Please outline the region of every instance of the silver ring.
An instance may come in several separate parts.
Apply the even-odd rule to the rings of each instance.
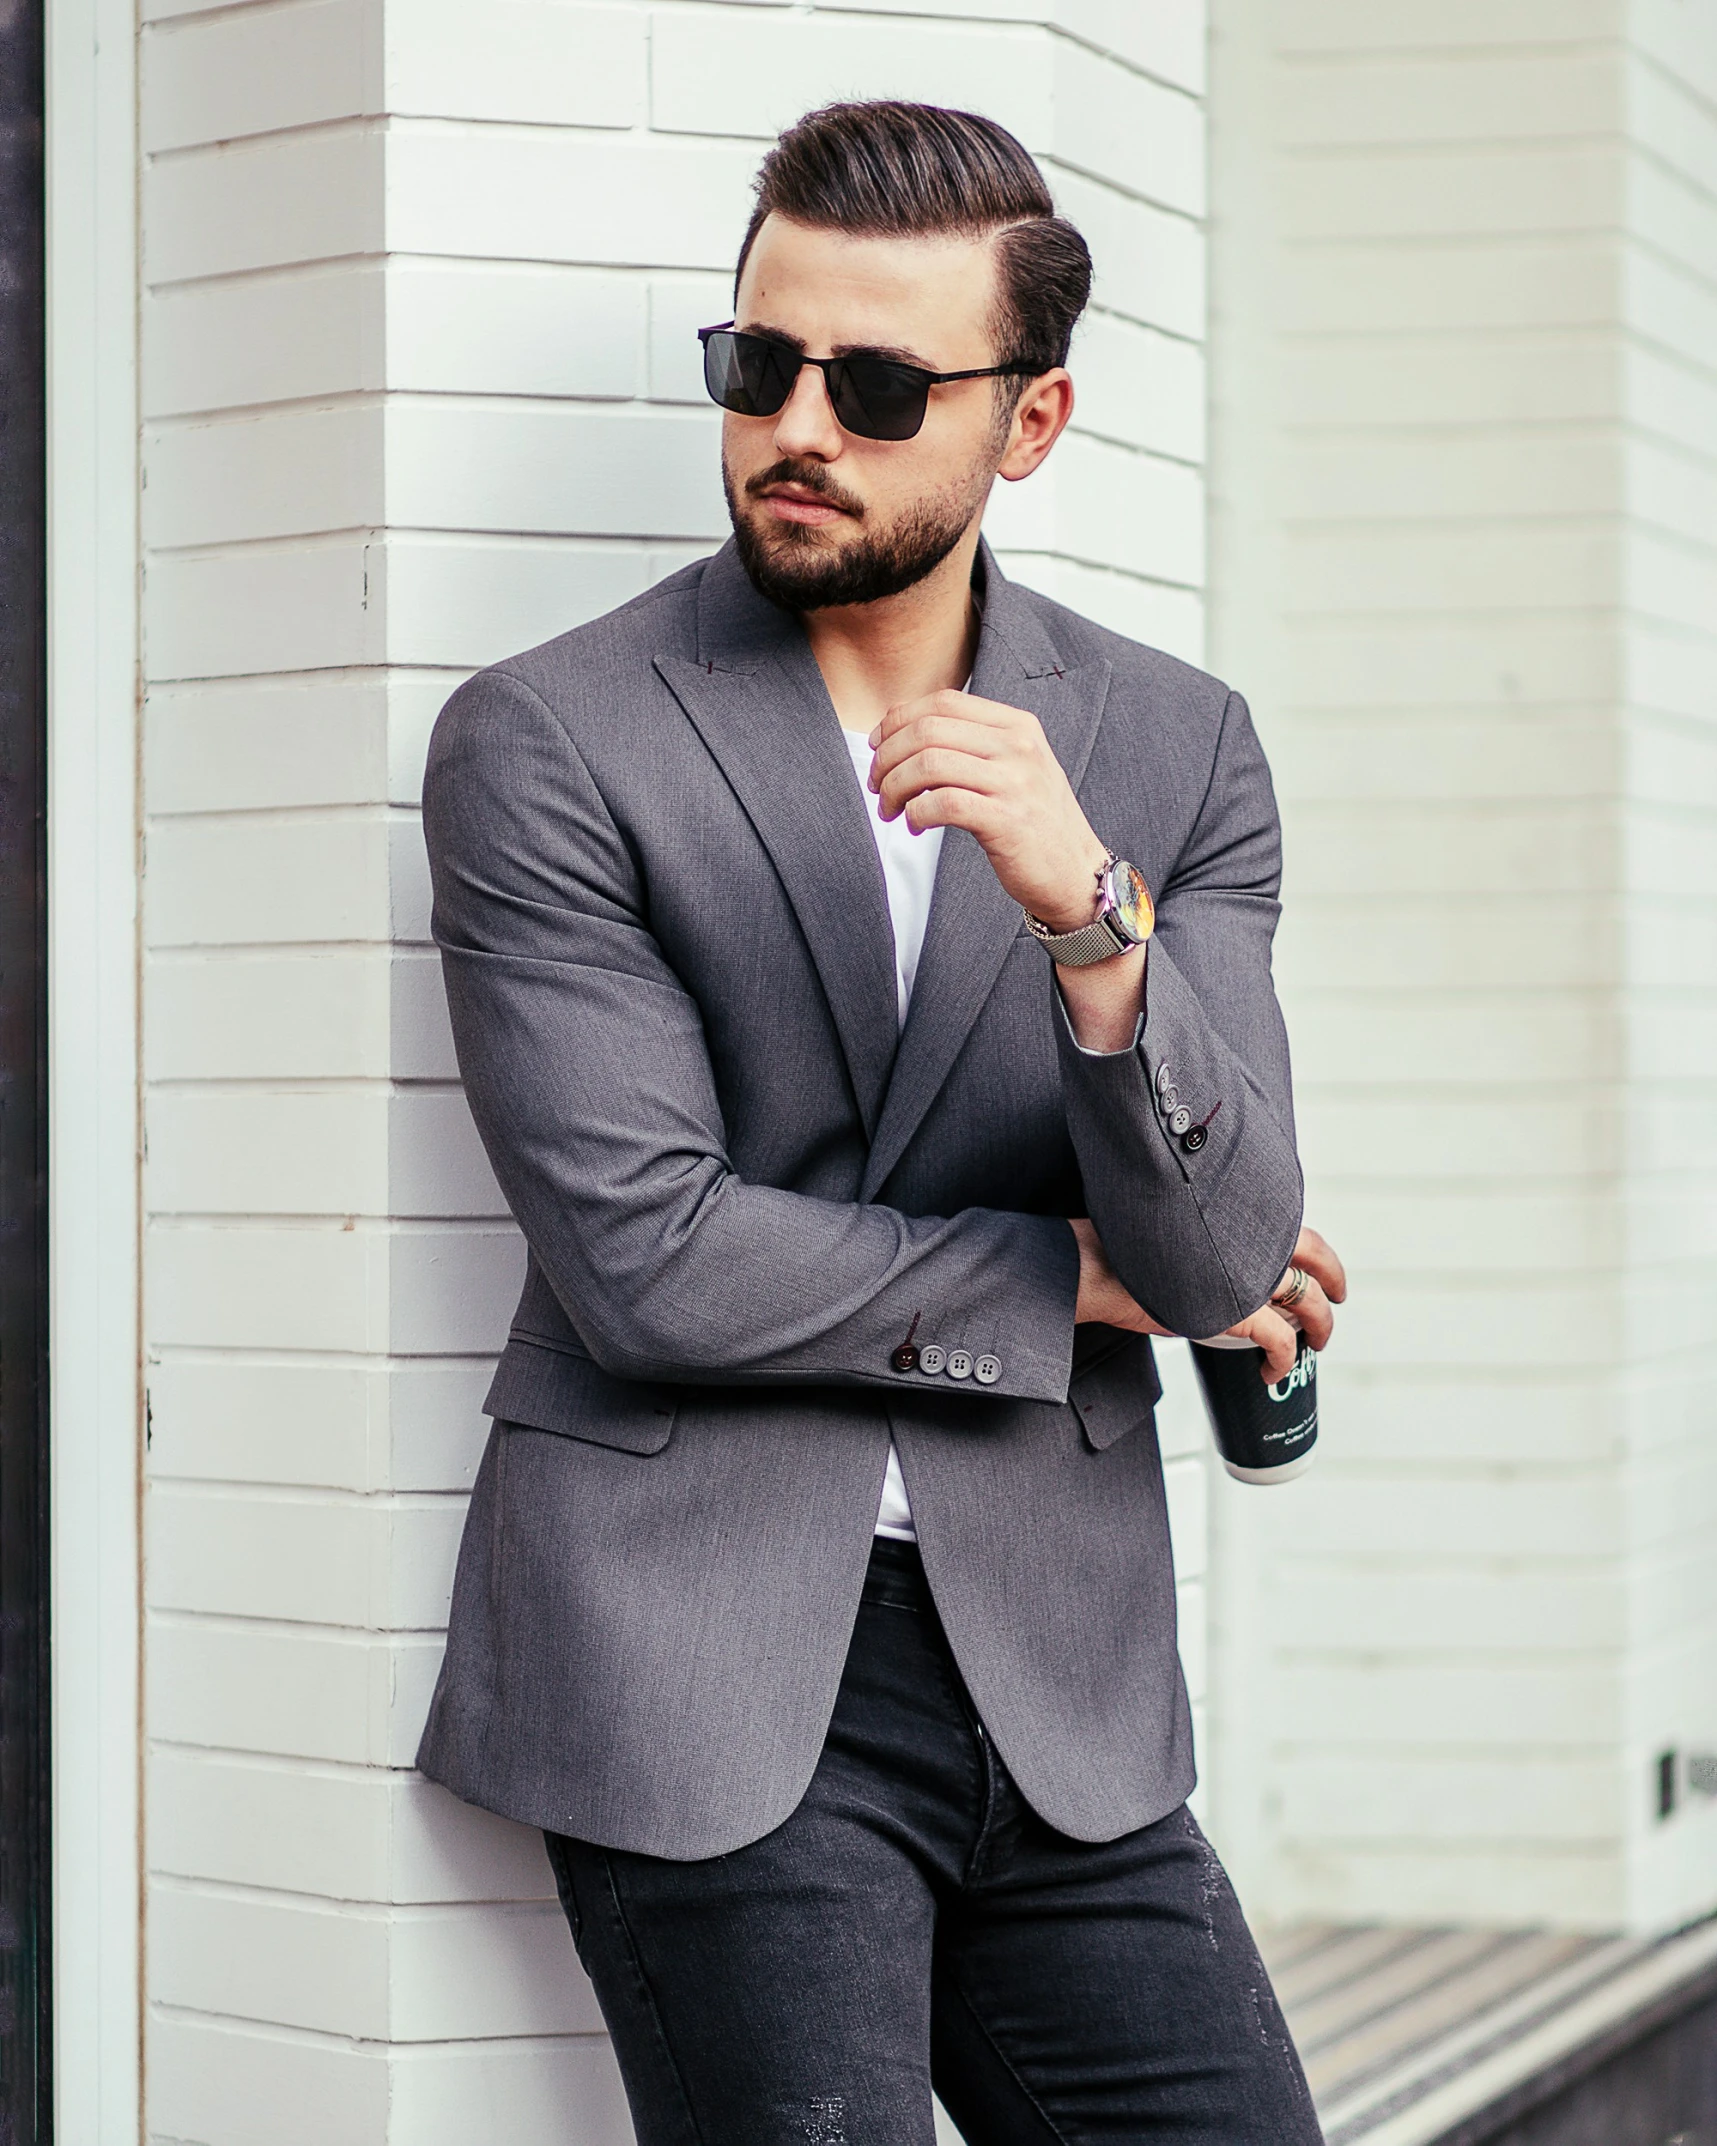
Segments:
[[[1291,1265],[1280,1289],[1271,1299],[1272,1305],[1281,1310],[1290,1311],[1296,1308],[1305,1297],[1310,1286],[1311,1277],[1301,1268]]]

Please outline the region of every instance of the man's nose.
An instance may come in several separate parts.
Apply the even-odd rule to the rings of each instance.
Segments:
[[[792,390],[777,420],[774,446],[782,457],[807,456],[830,462],[843,452],[844,436],[832,408],[824,374],[816,365],[801,366]]]

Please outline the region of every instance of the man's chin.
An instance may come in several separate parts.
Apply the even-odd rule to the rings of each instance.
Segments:
[[[784,519],[765,512],[747,514],[744,519],[754,548],[762,556],[797,560],[818,557],[837,557],[843,545],[863,541],[860,525],[847,514],[833,521],[808,523]]]
[[[853,578],[847,568],[848,555],[863,546],[863,537],[857,524],[844,519],[840,524],[799,524],[748,514],[735,518],[734,532],[742,564],[757,590],[778,607],[799,612],[854,598],[836,593]]]
[[[736,544],[742,564],[758,592],[778,607],[798,613],[826,608],[862,605],[890,599],[921,581],[947,556],[964,532],[965,523],[924,514],[883,542],[856,523],[793,524],[771,519],[764,529],[750,513],[733,515]]]

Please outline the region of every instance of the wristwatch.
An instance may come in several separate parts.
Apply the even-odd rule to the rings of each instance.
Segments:
[[[1023,912],[1025,927],[1058,965],[1085,966],[1106,960],[1146,942],[1154,929],[1155,908],[1141,872],[1108,850],[1105,863],[1095,874],[1098,898],[1097,914],[1092,922],[1068,932],[1058,933],[1028,911]]]

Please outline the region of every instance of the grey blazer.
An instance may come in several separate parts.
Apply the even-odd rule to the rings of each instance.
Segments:
[[[1147,1341],[1074,1321],[1078,1255],[1064,1217],[1089,1214],[1134,1296],[1176,1332],[1215,1332],[1263,1303],[1289,1260],[1301,1213],[1285,1037],[1270,979],[1280,840],[1268,772],[1242,701],[1214,680],[1008,582],[985,550],[975,693],[1035,711],[1101,837],[1143,869],[1160,904],[1139,1045],[1108,1057],[1079,1053],[1058,1010],[1051,967],[969,835],[947,833],[908,1023],[898,1033],[890,923],[878,857],[836,718],[799,625],[756,596],[729,546],[610,615],[478,675],[454,693],[435,731],[424,790],[436,933],[469,1105],[530,1251],[525,1287],[486,1406],[496,1421],[477,1478],[458,1565],[448,1646],[417,1764],[462,1797],[519,1820],[618,1847],[688,1860],[737,1849],[789,1815],[816,1766],[857,1610],[891,1433],[899,1448],[927,1573],[968,1688],[1027,1799],[1074,1838],[1108,1839],[1176,1808],[1194,1781]],[[906,1337],[986,1357],[988,1383],[890,1366]]]

